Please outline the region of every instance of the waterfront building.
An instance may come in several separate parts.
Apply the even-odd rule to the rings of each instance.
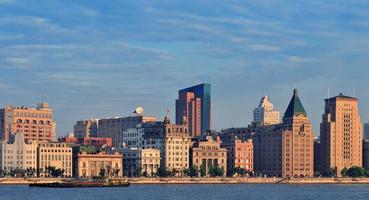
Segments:
[[[365,139],[364,141],[363,139],[363,167],[367,169],[369,169],[369,139]]]
[[[117,151],[123,154],[123,175],[129,177],[134,177],[139,176],[141,175],[140,162],[140,149],[139,149],[136,147],[125,147],[117,149]]]
[[[122,117],[118,118],[102,119],[99,120],[99,124],[97,133],[97,137],[110,138],[112,138],[113,146],[118,147],[124,145],[122,144],[124,132],[131,128],[136,128],[138,124],[142,124],[148,122],[155,122],[157,121],[156,117],[151,117],[147,116],[137,115],[138,116]]]
[[[206,131],[211,130],[211,88],[210,84],[203,83],[195,86],[183,89],[178,92],[178,98],[176,101],[176,124],[180,124],[184,116],[188,121],[188,129],[191,137],[198,137],[205,134]]]
[[[6,171],[18,169],[23,170],[30,169],[37,170],[37,145],[36,141],[26,141],[23,133],[16,133],[14,140],[10,142],[5,141],[1,141],[0,148],[0,169]]]
[[[98,119],[88,119],[90,120],[85,120],[77,121],[75,125],[74,126],[74,136],[78,138],[95,137],[97,136],[97,132],[99,123]]]
[[[90,153],[83,151],[78,153],[77,158],[77,164],[75,167],[77,172],[76,177],[84,178],[105,177],[123,177],[123,163],[122,165],[123,159],[122,154],[117,152],[113,153],[110,153],[103,151],[95,153]]]
[[[354,166],[361,167],[362,165],[362,133],[361,129],[362,127],[358,107],[358,99],[353,97],[345,96],[342,93],[335,97],[325,99],[325,110],[322,119],[320,135],[321,145],[321,170],[323,175],[327,175],[331,174],[332,170],[336,168],[337,176],[341,176],[341,171],[345,168],[349,168]]]
[[[73,173],[72,156],[72,147],[70,147],[65,143],[44,142],[38,144],[37,153],[37,168],[39,172],[39,176],[43,177],[48,176],[47,172],[47,168],[50,167],[55,167],[55,168],[63,170],[64,172],[63,176],[68,177],[72,177]]]
[[[39,103],[36,108],[21,106],[22,107],[11,106],[7,106],[4,108],[0,109],[0,140],[8,141],[13,133],[23,133],[26,140],[47,141],[56,141],[56,124],[53,120],[53,110],[49,107],[47,103]]]
[[[321,149],[320,138],[315,138],[314,141],[314,175],[316,176],[320,176],[321,168]]]
[[[293,177],[311,177],[314,175],[313,170],[314,165],[313,162],[314,156],[313,152],[314,144],[314,135],[310,121],[298,95],[297,89],[295,89],[291,100],[284,115],[282,124],[260,127],[257,130],[253,141],[254,143],[254,167],[257,172],[263,174],[270,176]]]
[[[209,174],[209,170],[213,167],[215,167],[220,168],[224,170],[224,176],[226,176],[227,168],[227,149],[225,148],[221,148],[221,141],[219,136],[215,141],[212,137],[208,137],[207,136],[206,141],[200,141],[195,143],[192,149],[192,167],[196,167],[199,171],[201,168],[205,168],[206,176],[210,175]]]
[[[228,161],[228,166],[232,166],[232,168],[239,168],[244,169],[249,172],[251,172],[254,170],[254,166],[253,162],[254,158],[253,159],[254,154],[253,149],[253,144],[252,139],[248,139],[247,141],[242,141],[238,139],[236,139],[234,145],[234,152],[230,153],[226,155],[232,154],[230,158],[228,157],[227,156],[227,160],[233,160],[230,162]]]
[[[369,121],[368,123],[364,123],[363,127],[364,137],[363,139],[369,139]]]
[[[269,99],[268,96],[264,96],[261,100],[258,107],[254,109],[253,114],[253,124],[257,126],[272,125],[279,124],[280,122],[280,112],[274,110],[274,106],[273,105]]]
[[[158,149],[140,149],[140,168],[142,169],[141,173],[144,175],[145,174],[148,176],[155,176],[155,175],[160,167],[160,163],[161,159],[160,154],[160,150]]]

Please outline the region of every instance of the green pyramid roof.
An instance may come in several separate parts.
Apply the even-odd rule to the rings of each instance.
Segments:
[[[284,117],[292,117],[299,114],[304,114],[302,115],[307,116],[306,112],[303,106],[299,97],[298,98],[298,93],[297,89],[295,89],[291,100],[286,111],[284,115]]]

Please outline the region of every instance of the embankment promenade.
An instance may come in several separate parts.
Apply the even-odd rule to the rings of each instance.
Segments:
[[[289,179],[275,178],[129,178],[130,184],[369,184],[369,178],[293,178]],[[27,185],[31,183],[47,183],[69,181],[75,180],[71,178],[6,178],[0,178],[0,185]]]

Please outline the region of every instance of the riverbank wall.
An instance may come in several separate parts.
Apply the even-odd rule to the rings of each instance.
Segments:
[[[130,183],[139,185],[142,184],[369,184],[369,178],[293,178],[289,179],[275,178],[128,178]],[[11,178],[0,178],[0,185],[27,185],[31,183],[45,183],[62,182],[75,180],[72,178]]]

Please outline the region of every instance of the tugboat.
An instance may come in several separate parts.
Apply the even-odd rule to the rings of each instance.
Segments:
[[[127,187],[131,184],[125,179],[107,179],[104,181],[81,181],[63,182],[43,183],[34,183],[28,185],[31,187],[38,187],[57,188],[75,188],[94,187]]]

